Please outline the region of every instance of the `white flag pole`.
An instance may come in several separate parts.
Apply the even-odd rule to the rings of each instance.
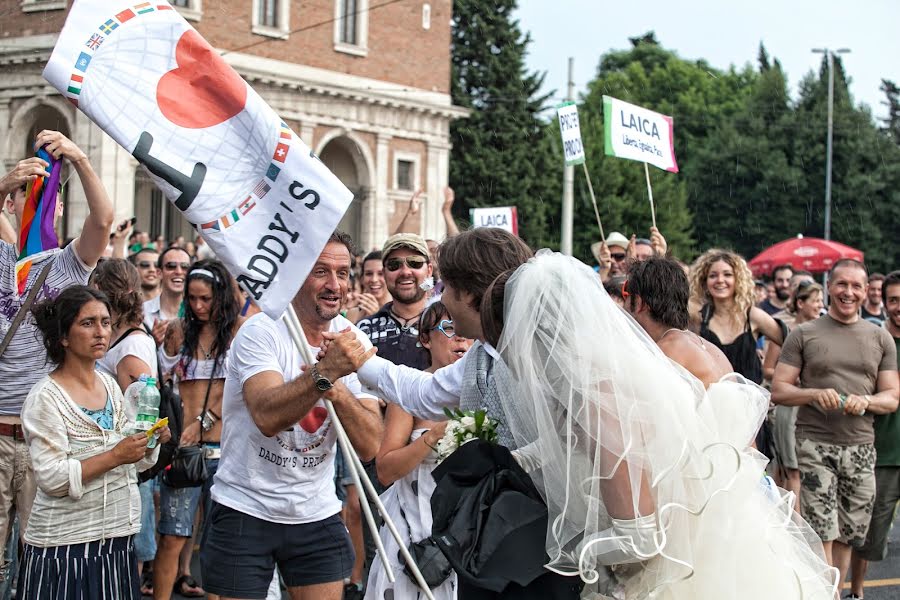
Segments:
[[[653,227],[656,228],[655,210],[649,174],[648,164],[644,161],[644,167],[647,187],[651,210],[652,222]]]
[[[600,233],[600,237],[601,241],[605,241],[606,237],[602,225],[591,180],[588,171],[585,160],[582,164],[594,210]]]
[[[417,565],[409,553],[406,543],[401,537],[363,468],[361,461],[353,448],[331,401],[325,398],[325,404],[334,425],[338,441],[345,459],[349,459],[348,466],[354,485],[368,494],[376,506],[390,532],[396,541],[404,558],[418,585],[428,600],[435,600]],[[283,318],[293,341],[306,364],[311,365],[315,362],[305,338],[301,324],[292,305],[289,304]],[[370,508],[364,494],[360,496],[361,506],[388,578],[393,583],[395,579]]]

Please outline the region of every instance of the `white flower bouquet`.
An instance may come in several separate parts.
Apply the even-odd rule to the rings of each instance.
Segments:
[[[438,442],[435,449],[438,455],[438,462],[442,461],[464,444],[479,438],[491,443],[496,443],[497,437],[497,421],[490,418],[484,410],[468,411],[463,411],[459,409],[452,410],[445,408],[444,411],[448,418],[444,435]]]

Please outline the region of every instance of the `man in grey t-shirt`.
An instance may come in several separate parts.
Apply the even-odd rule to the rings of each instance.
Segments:
[[[81,230],[81,235],[64,249],[53,250],[36,259],[28,274],[24,293],[19,295],[15,279],[15,265],[18,254],[17,246],[0,241],[0,337],[5,336],[35,281],[48,262],[52,265],[35,301],[53,298],[69,285],[86,284],[91,271],[106,248],[114,216],[113,206],[84,152],[60,132],[45,130],[36,135],[35,148],[43,147],[56,158],[65,157],[78,174],[86,196],[89,211]],[[0,557],[4,552],[13,518],[18,512],[20,531],[24,532],[36,489],[26,446],[22,436],[20,416],[22,405],[32,386],[51,370],[41,337],[32,318],[29,314],[15,333],[8,347],[0,358],[0,452]],[[13,170],[0,178],[0,196],[7,211],[15,216],[17,226],[21,223],[26,199],[25,190],[28,183],[44,173],[48,163],[38,158],[30,158],[19,162]],[[62,214],[60,202],[55,218]],[[5,579],[5,567],[0,574]]]
[[[858,261],[846,259],[837,262],[831,270],[828,288],[830,303],[828,315],[795,328],[786,339],[773,377],[772,400],[777,404],[799,407],[796,425],[798,467],[801,473],[801,509],[804,517],[821,538],[829,564],[839,569],[842,582],[849,567],[851,547],[860,547],[865,541],[875,495],[875,459],[873,414],[887,414],[897,410],[899,389],[895,344],[886,331],[860,319],[859,308],[866,296],[867,274],[865,266]]]

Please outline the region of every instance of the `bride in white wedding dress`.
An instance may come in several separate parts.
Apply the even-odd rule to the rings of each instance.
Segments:
[[[485,337],[497,348],[515,379],[514,401],[504,404],[505,417],[520,449],[514,453],[532,477],[548,505],[549,523],[546,540],[550,570],[582,578],[587,583],[585,596],[672,599],[788,599],[831,600],[835,596],[837,572],[826,564],[820,541],[792,508],[792,497],[763,483],[766,458],[749,446],[768,409],[768,392],[734,374],[705,390],[699,381],[666,357],[640,327],[607,296],[595,272],[575,259],[543,250],[515,272],[501,275],[485,296],[481,309]]]

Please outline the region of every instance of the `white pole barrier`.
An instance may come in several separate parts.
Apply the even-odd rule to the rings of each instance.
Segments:
[[[385,524],[396,541],[404,558],[418,585],[428,600],[435,600],[418,567],[409,552],[405,542],[400,535],[363,468],[361,461],[353,448],[331,401],[326,399],[325,404],[334,425],[345,459],[350,458],[349,468],[354,484],[368,494],[383,518]],[[306,364],[313,365],[314,361],[302,330],[302,326],[293,308],[290,304],[284,318],[292,338]],[[362,508],[371,531],[388,577],[391,582],[395,580],[370,509],[364,495],[361,495]]]

